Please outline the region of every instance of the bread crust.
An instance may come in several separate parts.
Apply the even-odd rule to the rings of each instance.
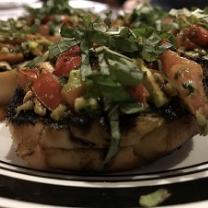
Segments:
[[[110,162],[104,166],[103,164],[108,145],[108,143],[102,135],[103,142],[97,142],[93,143],[88,141],[85,142],[80,139],[73,138],[72,133],[70,129],[53,129],[40,122],[34,124],[17,124],[10,122],[9,125],[16,148],[17,155],[20,157],[31,167],[39,169],[46,169],[51,168],[60,169],[81,171],[85,170],[90,171],[100,171],[104,170],[113,171],[120,171],[134,169],[163,156],[178,148],[179,147],[198,132],[198,128],[195,120],[191,115],[187,115],[176,120],[169,122],[155,120],[157,125],[149,123],[150,128],[145,130],[141,128],[143,124],[146,129],[145,117],[138,117],[138,119],[135,126],[130,128],[122,133],[122,137],[120,147],[118,152],[114,158]]]
[[[2,90],[0,90],[0,105],[8,105],[12,98],[14,94],[17,87],[17,71],[15,70],[9,70],[11,71],[0,72],[0,85],[2,88]]]

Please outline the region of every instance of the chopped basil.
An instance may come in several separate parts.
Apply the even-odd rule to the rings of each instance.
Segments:
[[[108,152],[106,156],[105,163],[109,162],[110,159],[117,153],[120,141],[119,117],[120,113],[127,114],[133,114],[138,113],[144,110],[143,106],[138,103],[130,96],[128,91],[128,87],[137,85],[142,82],[143,78],[143,73],[139,70],[134,62],[129,58],[104,46],[102,47],[98,47],[95,51],[98,61],[98,70],[92,70],[89,63],[89,57],[85,55],[83,57],[83,62],[81,67],[82,79],[84,78],[88,94],[89,97],[93,97],[98,98],[104,103],[104,112],[107,113],[111,131],[111,139],[110,146]]]
[[[82,68],[80,73],[85,74],[85,78],[91,83],[90,86],[93,85],[93,88],[98,89],[93,91],[97,94],[94,96],[99,96],[103,97],[112,102],[122,102],[132,100],[128,92],[126,87],[133,86],[139,84],[143,79],[143,73],[139,70],[131,59],[113,51],[105,47],[101,47],[96,50],[98,55],[100,71],[94,71],[90,74],[86,76],[86,69],[84,68],[85,64],[81,64],[84,71],[83,73]],[[88,70],[89,65],[87,65]]]
[[[75,38],[65,38],[61,39],[58,43],[52,44],[54,45],[49,46],[49,59],[53,59],[54,58],[58,55],[62,53],[72,47],[78,44],[79,42],[80,41],[73,39]]]
[[[159,34],[155,33],[152,33],[151,36],[150,36],[144,40],[143,44],[142,49],[141,57],[145,60],[149,62],[157,61],[162,53],[164,51],[172,47],[172,44],[168,43],[169,44],[162,43],[162,38]]]
[[[75,28],[63,26],[61,29],[61,36],[67,38],[72,38],[77,39],[79,40],[83,37],[84,33],[83,29],[77,28]]]
[[[195,89],[195,88],[192,82],[185,82],[187,83],[183,83],[182,85],[184,89],[188,90],[189,93],[187,94],[189,95],[193,93],[194,93]]]
[[[128,101],[131,99],[126,89],[118,82],[113,80],[110,76],[95,73],[88,76],[88,83],[89,81],[89,80],[93,82],[92,88],[94,88],[94,90],[91,90],[91,94],[94,91],[95,96],[102,97],[103,97],[111,102],[123,102]]]
[[[105,46],[111,50],[115,51],[119,53],[127,55],[131,58],[136,56],[145,60],[149,62],[156,61],[164,50],[172,47],[172,43],[163,43],[162,40],[165,39],[170,40],[173,42],[171,34],[167,35],[166,33],[159,33],[153,29],[149,30],[145,26],[144,30],[137,28],[133,28],[132,31],[129,27],[110,28],[102,22],[97,21],[97,22],[86,20],[85,26],[73,27],[62,27],[61,31],[61,35],[68,38],[75,38],[76,40],[80,40],[81,50],[86,53],[89,49],[93,47],[93,44],[100,46]]]
[[[119,115],[118,106],[114,106],[108,113],[108,117],[110,125],[111,133],[111,137],[110,146],[108,150],[107,154],[105,158],[104,164],[108,163],[118,151],[119,146],[121,137],[120,133],[119,120]]]
[[[33,60],[28,62],[25,66],[31,68],[35,66],[39,63],[44,62],[47,60],[49,55],[47,51],[44,55],[35,57]]]
[[[83,54],[85,55],[82,55],[82,60],[81,71],[80,69],[81,73],[81,77],[83,81],[85,81],[85,77],[89,76],[90,75],[92,70],[91,71],[91,67],[89,61],[89,54],[87,55]]]
[[[134,27],[141,27],[143,26],[148,27],[152,27],[156,28],[158,23],[158,20],[160,20],[165,16],[167,15],[167,12],[163,9],[159,7],[154,7],[150,5],[146,0],[145,3],[141,4],[138,5],[133,12],[130,17],[130,24]]]
[[[172,9],[169,13],[169,15],[173,18],[175,18],[175,21],[178,26],[180,29],[185,28],[188,26],[195,24],[201,25],[204,27],[208,28],[207,24],[208,22],[208,14],[207,9],[202,10],[200,9],[196,9],[190,10],[185,8],[183,9],[178,9],[180,10]]]
[[[120,110],[122,113],[127,114],[132,114],[139,113],[143,111],[144,111],[144,105],[141,103],[126,103],[122,105],[121,104]]]
[[[103,23],[91,22],[87,24],[90,24],[85,28],[81,27],[71,28],[62,27],[61,34],[63,36],[69,38],[74,38],[80,40],[81,44],[81,48],[83,52],[84,52],[93,46],[93,44],[105,46],[113,50],[123,53],[132,53],[139,52],[139,47],[138,43],[131,30],[125,27],[112,30],[111,29],[107,29]]]
[[[105,47],[103,48],[104,52],[104,58],[108,66],[110,74],[111,74],[112,78],[116,80],[121,83],[122,83],[123,86],[133,86],[139,84],[143,79],[143,73],[140,71],[139,70],[136,65],[132,60],[127,57],[113,51]]]

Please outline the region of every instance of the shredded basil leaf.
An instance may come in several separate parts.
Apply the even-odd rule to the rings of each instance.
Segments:
[[[133,61],[127,57],[124,56],[109,49],[105,47],[103,48],[104,52],[103,63],[105,60],[105,69],[108,65],[108,72],[111,74],[112,78],[116,80],[124,86],[131,86],[139,84],[143,79],[143,73],[140,71],[139,70]],[[107,71],[106,68],[105,71]]]
[[[195,92],[195,88],[192,82],[185,82],[187,83],[183,83],[182,85],[184,89],[188,90],[188,95],[189,95]]]
[[[95,52],[97,57],[98,64],[99,70],[89,70],[89,62],[83,63],[81,67],[81,71],[82,75],[85,79],[85,83],[88,91],[88,96],[98,98],[104,102],[104,112],[107,113],[111,131],[111,141],[109,149],[106,157],[105,162],[106,164],[117,153],[120,141],[119,117],[120,113],[127,114],[131,114],[138,113],[144,110],[143,106],[135,102],[128,92],[128,87],[131,86],[137,85],[142,82],[143,78],[143,73],[139,70],[134,62],[129,58],[104,46],[96,48]],[[87,58],[84,54],[83,59]]]
[[[112,78],[107,75],[97,74],[98,73],[94,73],[89,76],[88,77],[88,82],[90,79],[93,83],[93,88],[98,89],[94,92],[98,93],[94,96],[103,97],[110,101],[111,102],[122,102],[126,101],[131,100],[131,98],[128,93],[126,89],[118,82],[113,80]]]
[[[144,105],[141,103],[126,103],[122,105],[121,104],[120,110],[122,113],[127,114],[132,114],[139,113],[144,111]]]
[[[25,66],[31,68],[35,66],[39,63],[44,62],[47,60],[49,55],[47,51],[44,55],[35,57],[33,60],[28,62]]]
[[[86,75],[86,70],[81,72],[87,79],[89,81],[94,85],[94,88],[98,89],[96,96],[104,97],[112,102],[122,102],[132,100],[128,92],[126,87],[133,86],[139,84],[143,79],[143,74],[137,67],[132,60],[125,56],[121,54],[115,52],[105,47],[101,47],[96,50],[98,57],[99,64],[100,70],[98,71],[93,71],[90,75]],[[85,65],[83,63],[83,71]]]
[[[83,54],[82,57],[82,62],[80,70],[81,72],[81,77],[83,81],[84,81],[87,79],[85,78],[92,74],[92,72],[89,59],[89,53],[87,54]]]
[[[104,164],[108,163],[115,155],[118,151],[119,146],[120,142],[121,134],[120,136],[119,119],[119,115],[118,106],[114,106],[108,113],[108,118],[110,123],[111,135],[111,139],[110,146],[107,153],[106,158],[105,156]]]
[[[50,46],[49,47],[49,59],[53,59],[54,58],[58,55],[62,53],[72,47],[80,43],[78,42],[80,41],[73,39],[75,38],[65,38],[59,41],[59,42],[54,44]]]

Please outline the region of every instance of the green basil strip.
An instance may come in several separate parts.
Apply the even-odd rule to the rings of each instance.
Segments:
[[[54,58],[58,55],[66,51],[70,48],[78,44],[79,44],[80,41],[76,40],[73,38],[65,38],[59,41],[59,42],[54,44],[50,46],[49,47],[49,59],[53,59]]]
[[[121,137],[120,133],[119,122],[119,113],[118,106],[115,106],[108,114],[109,119],[110,123],[111,133],[111,141],[110,146],[107,153],[104,163],[105,164],[109,162],[115,155],[118,151],[119,146]]]

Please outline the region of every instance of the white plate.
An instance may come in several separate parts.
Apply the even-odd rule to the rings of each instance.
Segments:
[[[14,0],[0,0],[0,19],[5,20],[9,18],[15,18],[22,15],[25,11],[24,10],[24,6],[27,5],[37,8],[41,7],[42,3],[38,0]],[[71,7],[81,9],[85,9],[90,10],[94,12],[99,13],[106,11],[106,10],[110,8],[105,4],[92,2],[93,1],[81,0],[70,0],[69,4],[70,4]]]
[[[187,207],[196,207],[200,205],[195,202],[208,199],[207,179],[208,173],[208,159],[207,155],[208,139],[198,135],[191,139],[182,147],[171,154],[149,165],[144,168],[132,171],[109,174],[89,174],[85,175],[82,173],[67,172],[39,171],[26,167],[24,163],[16,157],[12,144],[11,136],[8,127],[3,122],[0,126],[0,185],[2,192],[0,192],[0,205],[6,200],[11,206],[14,201],[10,200],[14,196],[18,198],[18,204],[22,201],[28,205],[27,202],[34,203],[38,206],[38,203],[61,206],[74,206],[82,207],[87,206],[91,207],[97,204],[104,204],[110,206],[113,200],[117,207],[123,205],[126,207],[136,206],[140,194],[146,194],[161,188],[167,188],[173,196],[167,202],[169,206],[176,204],[188,203]],[[202,202],[200,206],[207,207],[207,202]],[[15,192],[8,192],[12,190]],[[72,197],[65,197],[69,195]],[[180,206],[184,207],[184,204]],[[50,197],[52,195],[55,197]]]
[[[75,8],[82,9],[86,9],[99,13],[104,11],[109,8],[105,5],[106,4],[91,2],[93,1],[83,0],[72,0],[69,2],[70,6],[71,6]]]
[[[20,7],[24,5],[29,5],[33,4],[39,0],[1,0],[0,3],[0,10],[4,9],[8,9]]]
[[[84,175],[83,173],[65,172],[55,172],[39,171],[28,168],[25,165],[20,159],[16,157],[14,149],[12,147],[12,140],[8,129],[5,124],[0,124],[0,207],[46,207],[50,206],[81,207],[91,207],[95,206],[104,207],[134,207],[138,206],[138,199],[141,194],[146,194],[161,188],[167,188],[172,195],[166,202],[167,207],[178,204],[178,207],[208,207],[208,192],[208,156],[207,152],[208,146],[208,137],[196,136],[187,142],[184,146],[173,153],[141,169],[132,171],[105,175],[103,174],[92,174]],[[71,5],[75,7],[91,9],[99,13],[107,9],[107,5],[81,0],[71,0]],[[15,17],[21,15],[24,10],[20,9],[0,10],[1,18]],[[34,4],[36,7],[41,5]],[[2,2],[4,1],[0,1],[0,7]]]

